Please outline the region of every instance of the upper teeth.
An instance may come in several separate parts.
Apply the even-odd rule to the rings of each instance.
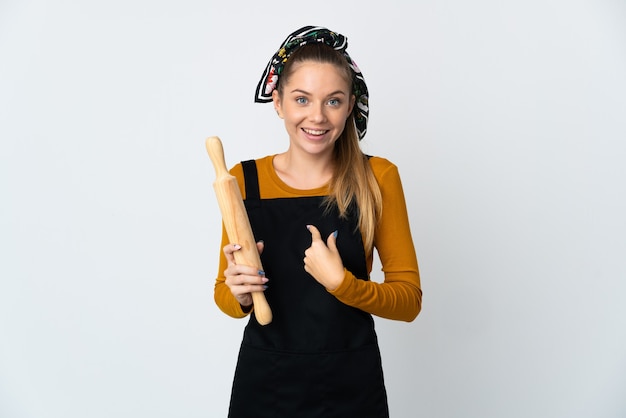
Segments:
[[[324,131],[326,130],[313,130],[305,129],[305,133],[306,132],[313,135],[320,135],[326,132]]]

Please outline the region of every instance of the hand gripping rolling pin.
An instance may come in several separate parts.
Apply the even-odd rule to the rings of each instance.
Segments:
[[[241,245],[241,249],[234,252],[234,257],[237,264],[252,266],[259,269],[263,270],[259,254],[236,178],[229,173],[226,167],[223,148],[221,141],[217,136],[206,138],[205,146],[216,172],[216,179],[213,184],[224,224],[229,241]],[[254,313],[258,322],[262,325],[268,325],[272,320],[272,313],[263,292],[253,292],[252,296],[254,308]]]

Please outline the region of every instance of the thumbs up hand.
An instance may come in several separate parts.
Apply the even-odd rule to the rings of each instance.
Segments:
[[[327,239],[326,244],[322,239],[320,232],[314,225],[307,225],[307,229],[310,231],[312,238],[311,246],[305,251],[304,264],[304,269],[329,291],[335,290],[342,282],[344,278],[344,267],[336,245],[337,231],[333,232]]]

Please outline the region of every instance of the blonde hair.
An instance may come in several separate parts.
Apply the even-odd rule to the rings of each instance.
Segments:
[[[354,203],[358,209],[358,225],[363,238],[365,251],[368,255],[373,251],[375,230],[382,212],[382,197],[379,186],[369,163],[369,159],[360,149],[358,136],[355,124],[355,117],[356,105],[348,117],[343,131],[335,143],[334,154],[334,174],[330,184],[331,193],[326,200],[327,208],[336,205],[342,218],[347,218],[349,210]],[[282,98],[283,91],[282,86],[286,84],[295,64],[308,61],[333,64],[341,70],[352,91],[352,81],[353,74],[346,59],[341,53],[322,43],[304,45],[296,50],[289,58],[280,76],[277,88]]]

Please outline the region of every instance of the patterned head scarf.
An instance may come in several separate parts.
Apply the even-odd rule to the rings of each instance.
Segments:
[[[361,71],[345,50],[348,45],[346,37],[323,27],[306,26],[289,35],[281,45],[280,49],[273,56],[268,64],[256,89],[255,102],[264,103],[272,101],[272,92],[276,89],[281,74],[288,59],[295,50],[304,45],[319,42],[323,43],[342,53],[351,68],[353,76],[353,93],[356,98],[356,107],[354,113],[359,140],[366,135],[369,111],[368,102],[368,90]]]

